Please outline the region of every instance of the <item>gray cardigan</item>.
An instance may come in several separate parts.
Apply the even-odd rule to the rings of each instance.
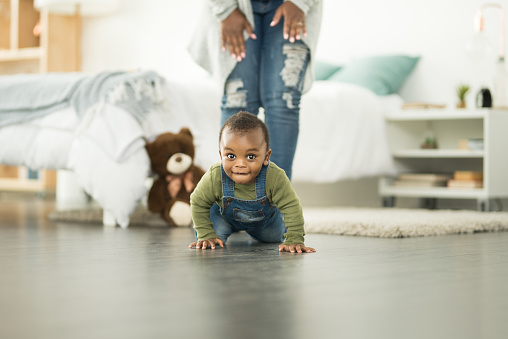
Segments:
[[[194,32],[188,49],[191,56],[197,63],[212,75],[221,90],[224,88],[225,81],[236,65],[237,61],[230,56],[229,52],[222,51],[221,44],[221,33],[220,22],[229,16],[236,7],[245,15],[252,28],[254,29],[254,21],[251,0],[208,0],[203,2],[204,5],[197,21],[197,26]],[[309,47],[311,56],[305,77],[303,92],[310,90],[313,80],[313,62],[320,29],[322,13],[322,0],[290,0],[305,13],[307,36],[302,38],[302,41]],[[248,35],[245,32],[245,38],[248,39]]]

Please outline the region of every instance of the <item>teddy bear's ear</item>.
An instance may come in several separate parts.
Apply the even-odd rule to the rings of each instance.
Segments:
[[[193,138],[193,136],[189,128],[185,127],[181,128],[181,129],[179,133],[184,134],[186,134],[192,138]]]

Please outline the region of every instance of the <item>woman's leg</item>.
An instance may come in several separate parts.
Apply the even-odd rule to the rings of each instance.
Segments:
[[[264,15],[263,24],[264,31],[261,61],[260,89],[262,105],[265,109],[265,121],[268,127],[270,134],[272,153],[271,159],[280,167],[285,170],[288,177],[292,177],[292,165],[296,148],[299,130],[299,120],[300,102],[305,74],[310,58],[310,52],[307,46],[301,41],[291,43],[283,38],[283,19],[274,27],[269,26],[273,15]]]
[[[240,111],[246,111],[257,115],[260,107],[259,86],[259,75],[261,48],[260,48],[263,37],[258,28],[261,22],[259,15],[254,14],[256,24],[255,33],[258,39],[254,40],[250,38],[246,40],[246,57],[240,62],[238,62],[226,81],[221,108],[221,127],[227,119],[234,114]]]

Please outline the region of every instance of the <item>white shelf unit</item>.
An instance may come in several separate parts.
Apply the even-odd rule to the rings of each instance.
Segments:
[[[379,192],[386,204],[398,197],[414,197],[436,199],[440,198],[457,199],[477,199],[479,210],[490,210],[490,199],[508,197],[508,110],[484,109],[452,109],[448,110],[434,109],[423,109],[421,110],[405,110],[385,116],[389,145],[396,165],[397,173],[452,173],[456,171],[476,171],[483,172],[483,188],[470,189],[466,188],[428,187],[398,187],[391,185],[396,178],[386,177],[381,178],[379,182]],[[484,150],[458,150],[459,139],[484,138]],[[429,128],[435,133],[439,149],[420,149],[420,145],[426,132]]]

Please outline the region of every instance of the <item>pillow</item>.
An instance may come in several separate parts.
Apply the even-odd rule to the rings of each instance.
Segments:
[[[326,80],[332,75],[342,68],[342,66],[339,66],[332,64],[320,61],[316,61],[314,64],[314,79],[317,80]]]
[[[399,55],[382,56],[363,58],[354,60],[349,63],[340,70],[334,73],[328,80],[333,81],[357,84],[371,90],[378,95],[387,95],[397,93],[402,86],[405,80],[409,75],[417,64],[419,57],[414,57]]]

